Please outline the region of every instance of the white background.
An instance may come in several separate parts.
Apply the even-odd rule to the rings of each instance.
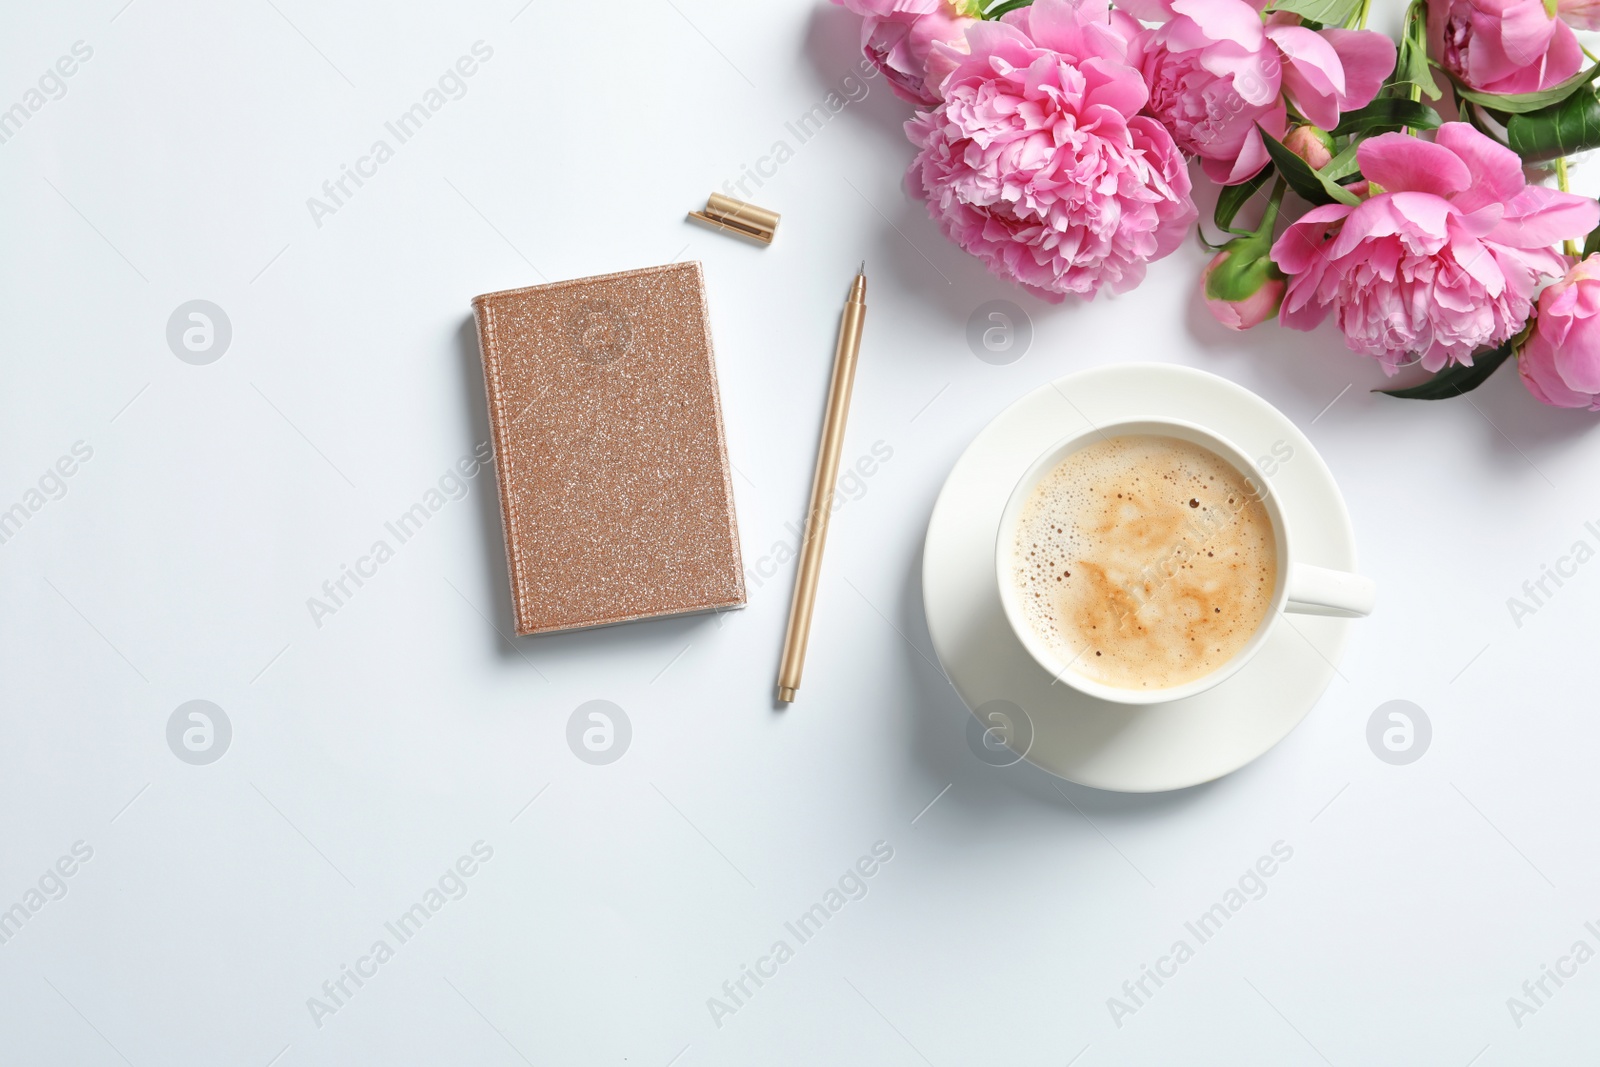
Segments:
[[[1382,374],[1331,331],[1226,333],[1195,295],[1205,253],[1191,241],[1125,297],[1051,307],[1016,292],[946,242],[901,188],[908,109],[878,80],[803,146],[787,129],[857,63],[854,18],[820,2],[316,4],[295,0],[9,5],[0,20],[0,108],[13,104],[78,40],[94,55],[0,152],[0,509],[19,501],[78,440],[94,454],[0,551],[0,908],[11,906],[80,840],[94,853],[0,950],[0,1062],[39,1064],[1083,1064],[1538,1064],[1595,1058],[1596,961],[1515,1026],[1506,1001],[1600,922],[1594,666],[1600,563],[1588,563],[1518,628],[1506,601],[1600,522],[1594,416],[1541,408],[1507,369],[1468,400],[1420,405],[1370,394]],[[1380,602],[1315,712],[1273,752],[1222,781],[1173,794],[1123,797],[980,763],[965,742],[967,713],[932,663],[917,577],[926,518],[948,468],[979,428],[1025,390],[1079,368],[1141,358],[1200,366],[1255,389],[1305,428],[1340,480]],[[792,566],[752,587],[745,611],[513,642],[493,475],[481,475],[319,628],[306,605],[488,432],[469,298],[491,290],[696,257],[705,264],[745,564],[755,568],[804,509],[838,311],[852,270],[866,258],[871,304],[845,460],[885,443],[893,455],[835,517],[801,702],[785,713],[771,705]],[[480,39],[494,56],[320,228],[305,203],[370,145]],[[1107,1005],[1280,840],[1294,857],[1167,983],[1117,1026]],[[320,1027],[307,1005],[480,840],[493,858]],[[879,840],[894,858],[734,1014],[714,1020],[706,1002],[757,960]],[[785,214],[777,242],[766,250],[691,225],[682,216],[782,138],[796,155],[749,197]],[[977,360],[963,337],[974,307],[1012,298],[1033,316],[1033,347],[1009,366]],[[1425,709],[1434,741],[1418,763],[1390,767],[1367,747],[1368,716],[1394,698]],[[233,342],[214,364],[180,362],[164,336],[173,309],[199,297],[226,310]],[[168,749],[167,719],[194,698],[223,707],[234,734],[220,761],[192,767]],[[580,762],[565,739],[574,708],[599,698],[625,709],[633,742],[610,766]]]

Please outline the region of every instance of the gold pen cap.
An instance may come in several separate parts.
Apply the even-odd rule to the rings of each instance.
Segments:
[[[703,212],[689,212],[690,217],[727,232],[732,232],[764,244],[771,244],[781,217],[778,213],[717,193],[711,193]]]

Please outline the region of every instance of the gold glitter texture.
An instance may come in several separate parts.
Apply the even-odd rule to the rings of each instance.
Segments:
[[[741,607],[746,597],[701,266],[688,262],[482,295],[473,299],[482,349],[517,633],[528,634],[602,625],[648,617]]]

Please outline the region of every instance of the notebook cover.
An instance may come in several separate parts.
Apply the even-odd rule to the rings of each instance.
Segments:
[[[481,295],[472,300],[479,331],[516,626],[519,635],[595,626],[643,618],[742,607],[746,595],[701,266],[688,262]]]

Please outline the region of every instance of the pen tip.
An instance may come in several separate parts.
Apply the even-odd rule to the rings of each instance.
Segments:
[[[863,260],[858,270],[858,274],[864,276],[865,270],[865,261]]]

